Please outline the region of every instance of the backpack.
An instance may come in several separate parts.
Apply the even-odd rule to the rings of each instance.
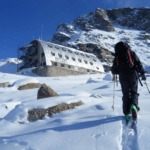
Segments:
[[[129,45],[128,44],[121,41],[122,42],[117,43],[115,46],[115,55],[117,67],[124,69],[129,69],[134,67],[134,61],[132,57],[132,53]]]

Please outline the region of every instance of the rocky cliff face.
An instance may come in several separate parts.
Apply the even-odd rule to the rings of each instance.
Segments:
[[[51,42],[57,43],[66,46],[75,48],[79,50],[91,53],[93,53],[103,62],[105,62],[105,67],[107,71],[110,68],[108,64],[111,64],[113,60],[113,49],[115,42],[119,42],[116,40],[122,40],[128,43],[130,43],[131,37],[129,36],[123,36],[126,34],[124,30],[121,30],[116,34],[115,27],[113,27],[117,24],[128,27],[140,30],[147,31],[139,36],[139,40],[146,40],[150,43],[149,39],[150,35],[149,35],[145,33],[150,31],[150,9],[148,8],[124,8],[108,10],[103,10],[99,8],[94,11],[89,13],[89,14],[79,16],[71,23],[63,23],[59,25],[58,26],[56,32],[51,40]],[[117,34],[122,35],[121,39],[116,39]],[[109,44],[111,40],[114,44]],[[112,36],[115,31],[115,36]]]
[[[111,22],[110,22],[108,17],[106,11],[105,11],[101,9],[97,9],[93,12],[88,13],[90,14],[80,16],[75,19],[73,23],[73,25],[74,23],[76,27],[78,26],[79,28],[83,30],[88,31],[92,29],[101,29],[105,31],[115,31],[115,30]]]
[[[116,23],[122,25],[120,26],[125,26],[140,30],[144,30],[145,31],[150,32],[150,8],[122,8],[118,9],[106,10],[107,14],[107,15],[112,21],[112,23]]]
[[[87,32],[93,29],[100,29],[106,31],[115,31],[115,30],[111,22],[110,22],[108,17],[106,11],[105,11],[101,9],[97,9],[93,12],[90,12],[90,13],[86,15],[82,15],[78,17],[70,24],[64,24],[66,23],[59,24],[56,30],[56,32],[53,37],[52,40],[54,42],[60,43],[61,42],[65,42],[71,39],[72,36],[78,31],[75,31],[79,28],[80,30],[87,31]]]

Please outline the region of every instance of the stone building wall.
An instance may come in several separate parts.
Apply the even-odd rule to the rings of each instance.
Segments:
[[[64,64],[58,63],[57,62],[57,66],[54,65],[56,65],[54,61],[52,64],[52,66],[45,66],[37,68],[32,70],[33,73],[39,75],[39,76],[52,77],[64,76],[73,75],[80,75],[85,74],[89,72],[90,73],[100,73],[102,72],[97,72],[93,70],[82,68],[78,67],[78,71],[76,70],[75,70],[74,66]]]

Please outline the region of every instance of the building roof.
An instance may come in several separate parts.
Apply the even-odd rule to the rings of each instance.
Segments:
[[[45,53],[46,65],[52,65],[51,62],[51,61],[58,62],[70,65],[81,67],[97,71],[104,72],[104,71],[103,67],[100,61],[95,55],[88,53],[77,50],[73,48],[71,48],[64,46],[56,44],[49,42],[39,40],[35,40],[30,42],[31,44],[36,41],[37,42],[40,44],[43,49],[44,53]]]

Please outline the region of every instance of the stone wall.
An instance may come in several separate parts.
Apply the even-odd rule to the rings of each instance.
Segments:
[[[63,66],[62,68],[60,63],[57,63],[57,66],[54,66],[54,62],[53,64],[52,62],[53,66],[45,66],[37,68],[32,70],[33,73],[39,75],[39,76],[52,77],[64,76],[73,75],[80,75],[85,74],[89,72],[90,73],[102,73],[100,72],[94,71],[89,69],[81,68],[78,67],[78,70],[80,71],[73,70],[74,66],[69,65],[65,65],[64,63],[64,68]],[[70,68],[67,67],[70,66]]]

